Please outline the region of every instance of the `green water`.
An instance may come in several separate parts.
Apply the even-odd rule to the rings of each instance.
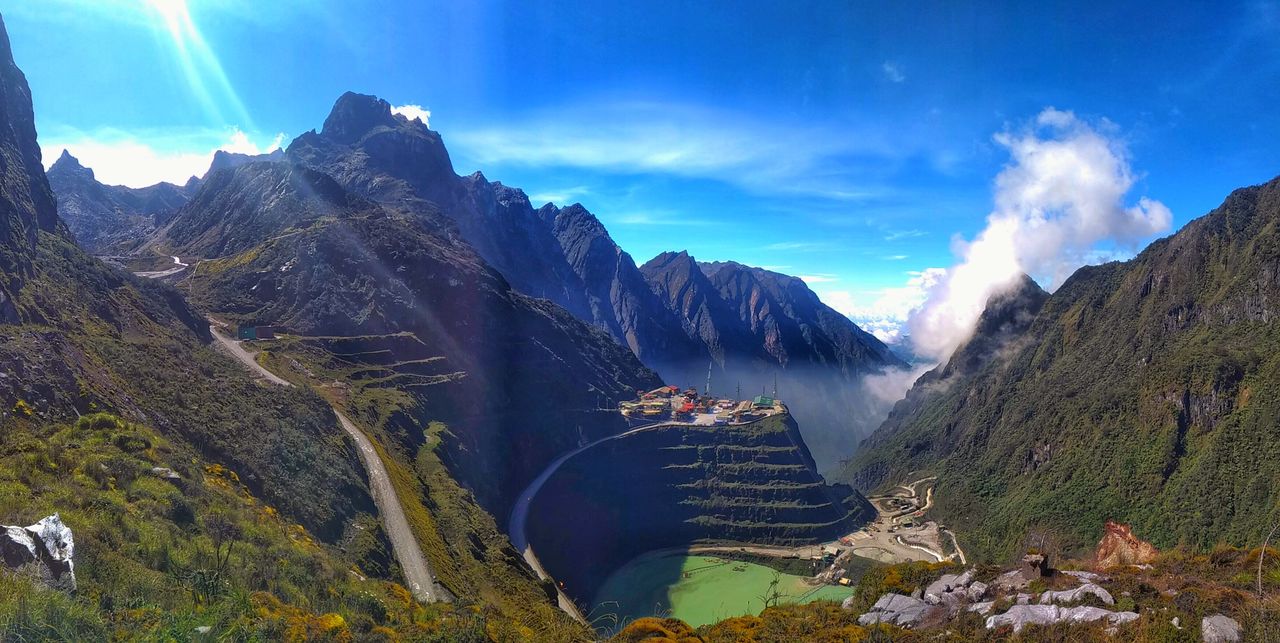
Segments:
[[[763,608],[762,595],[767,594],[776,570],[760,565],[733,561],[709,555],[691,555],[681,552],[642,555],[608,576],[598,593],[593,606],[592,617],[603,614],[617,614],[621,622],[639,617],[669,614],[695,627],[735,616],[759,613]],[[826,585],[816,588],[804,583],[802,577],[782,574],[779,578],[780,602],[808,602],[816,600],[840,601],[852,594],[852,588]]]

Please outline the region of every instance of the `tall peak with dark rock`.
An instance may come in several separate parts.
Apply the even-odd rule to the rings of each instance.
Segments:
[[[375,96],[346,92],[336,102],[323,125],[322,134],[336,141],[348,144],[356,142],[364,135],[379,127],[396,127],[399,123],[388,102]]]
[[[38,230],[54,231],[59,227],[55,201],[44,172],[35,127],[31,93],[25,77],[13,60],[11,46],[4,23],[0,17],[0,313],[12,307],[6,304],[21,286],[21,278],[29,271],[31,257],[35,249]]]
[[[62,171],[65,172],[75,172],[88,171],[89,175],[93,176],[92,170],[84,166],[77,158],[70,154],[69,150],[64,149],[58,158],[50,168],[48,172],[50,173]]]

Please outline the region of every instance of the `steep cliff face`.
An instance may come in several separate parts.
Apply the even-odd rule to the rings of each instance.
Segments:
[[[291,520],[301,523],[323,538],[334,540],[353,516],[372,507],[353,452],[347,448],[333,415],[316,396],[297,391],[264,391],[233,361],[210,348],[207,326],[172,289],[143,281],[100,263],[74,244],[57,214],[53,195],[40,163],[29,90],[14,62],[0,22],[0,212],[0,411],[0,434],[11,424],[52,423],[106,408],[152,425],[168,438],[189,445],[207,461],[232,466],[251,489],[270,499]]]
[[[290,145],[288,155],[298,162],[329,174],[353,193],[418,214],[441,213],[487,263],[495,268],[520,292],[554,301],[582,319],[592,320],[583,286],[562,255],[549,227],[539,218],[523,192],[488,180],[478,172],[463,178],[456,175],[440,135],[421,122],[393,114],[388,103],[374,97],[348,93],[338,99],[321,132],[303,134]]]
[[[645,551],[706,541],[791,546],[821,542],[849,533],[874,516],[874,508],[852,488],[823,482],[793,420],[784,413],[745,425],[708,427],[668,426],[606,441],[569,459],[547,481],[529,509],[528,537],[545,568],[557,579],[563,581],[579,601],[589,600],[609,573],[629,559]]]
[[[685,333],[678,318],[652,290],[630,256],[617,245],[597,218],[578,203],[562,209],[548,204],[539,210],[539,216],[551,225],[559,248],[585,290],[590,308],[588,320],[605,329],[645,362],[673,381],[690,382],[690,364],[706,364],[707,353],[700,344]]]
[[[0,17],[0,322],[14,322],[19,316],[14,301],[32,267],[39,231],[58,233],[60,228],[53,195],[44,174],[40,148],[37,144],[30,90],[23,74],[13,61],[10,41]]]
[[[1031,521],[1060,530],[1070,543],[1081,547],[1098,539],[1097,527],[1109,519],[1130,523],[1162,548],[1179,542],[1206,546],[1221,538],[1244,545],[1278,517],[1280,432],[1280,363],[1276,320],[1280,311],[1280,179],[1236,191],[1217,209],[1147,248],[1132,261],[1082,268],[1046,300],[1021,333],[986,360],[953,359],[952,375],[942,382],[922,380],[868,444],[869,449],[845,478],[870,487],[890,472],[921,468],[938,472],[938,511],[978,544],[994,550],[1010,547]]]
[[[698,344],[698,350],[685,351],[691,357],[675,370],[688,381],[699,382],[706,373],[707,355],[714,361],[713,388],[724,394],[739,387],[747,395],[776,390],[797,418],[821,470],[831,469],[854,452],[857,442],[878,424],[877,408],[860,384],[865,375],[905,366],[886,346],[825,304],[798,278],[730,262],[699,263],[686,252],[661,254],[640,268],[653,291],[682,322],[684,332]]]
[[[448,376],[402,387],[417,400],[400,435],[404,448],[413,454],[425,438],[421,427],[434,420],[448,422],[451,433],[445,445],[454,471],[496,515],[503,515],[515,492],[548,461],[586,437],[603,437],[624,428],[618,417],[598,411],[604,400],[630,398],[636,389],[657,386],[657,377],[621,346],[552,303],[518,293],[466,244],[438,233],[439,227],[419,214],[398,214],[351,194],[323,174],[286,163],[255,163],[214,174],[169,228],[172,253],[205,257],[186,285],[197,300],[212,310],[239,320],[277,325],[304,336],[389,337],[408,332],[432,353],[428,357],[391,348],[389,358],[398,363],[441,357],[431,372]]]
[[[104,185],[97,180],[92,169],[85,167],[66,150],[50,168],[47,174],[49,182],[57,198],[57,211],[78,243],[89,252],[100,253],[125,249],[153,232],[157,226],[163,225],[171,214],[187,202],[194,190],[194,183],[184,186],[162,183],[138,189]]]

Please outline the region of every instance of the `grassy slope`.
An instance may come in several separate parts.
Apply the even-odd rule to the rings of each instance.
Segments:
[[[0,443],[0,522],[25,525],[57,510],[75,535],[78,590],[74,596],[37,589],[20,577],[0,575],[0,640],[59,638],[74,640],[138,639],[187,640],[198,626],[211,626],[215,636],[238,640],[394,640],[398,637],[455,641],[479,630],[483,623],[469,612],[418,606],[402,586],[368,577],[380,556],[377,538],[349,537],[344,550],[325,544],[250,493],[233,470],[201,460],[197,454],[145,428],[105,414],[87,415],[71,425],[48,425],[17,418],[6,423]],[[151,467],[170,467],[183,477],[177,482],[150,475]],[[376,530],[376,522],[364,517],[359,531]]]
[[[1280,377],[1280,326],[1274,322],[1280,303],[1280,182],[1267,185],[1238,191],[1217,210],[1168,239],[1158,241],[1132,261],[1081,269],[1048,300],[1026,333],[978,373],[936,385],[899,408],[845,474],[872,485],[919,469],[939,473],[937,516],[955,525],[972,554],[999,558],[1012,554],[1029,527],[1047,527],[1058,532],[1069,548],[1092,544],[1106,518],[1133,523],[1136,531],[1163,548],[1181,543],[1201,549],[1221,540],[1240,545],[1260,542],[1264,528],[1280,518]]]
[[[459,598],[459,603],[476,606],[493,622],[492,629],[497,637],[515,640],[572,641],[589,639],[591,633],[571,620],[551,602],[552,591],[533,576],[490,515],[477,502],[473,494],[459,485],[442,460],[439,450],[448,433],[447,425],[429,421],[425,426],[410,418],[424,415],[418,395],[433,395],[420,375],[395,374],[369,379],[367,365],[354,363],[319,348],[316,342],[288,338],[262,344],[270,348],[260,358],[270,369],[300,383],[313,385],[334,403],[340,405],[375,444],[387,467],[415,534],[440,582]],[[403,444],[422,444],[414,454],[407,453]],[[436,381],[427,376],[426,380],[445,387],[451,379]],[[420,433],[414,438],[403,434],[411,430]]]

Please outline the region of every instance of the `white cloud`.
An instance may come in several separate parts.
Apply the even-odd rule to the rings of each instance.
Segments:
[[[565,205],[570,204],[579,197],[591,194],[591,189],[586,186],[576,186],[532,194],[529,197],[530,201],[535,207],[545,203],[553,203],[561,205]]]
[[[785,251],[812,250],[816,250],[830,247],[830,243],[822,242],[800,241],[788,241],[786,242],[776,242],[764,246],[764,250]]]
[[[208,169],[215,151],[220,150],[252,155],[270,152],[280,147],[286,138],[283,133],[277,134],[268,142],[260,144],[240,129],[215,130],[160,131],[133,133],[112,129],[106,129],[90,133],[55,128],[53,135],[41,137],[43,159],[47,168],[57,160],[65,148],[86,167],[93,169],[97,180],[105,184],[143,187],[164,181],[179,184],[185,183],[191,176],[201,176]]]
[[[715,180],[759,193],[808,196],[840,201],[859,201],[883,195],[887,192],[864,166],[872,166],[882,171],[886,161],[922,154],[922,146],[909,143],[880,127],[857,131],[828,124],[787,125],[761,116],[671,103],[607,103],[568,106],[527,118],[510,120],[499,126],[449,132],[449,143],[459,161],[490,169],[506,164],[535,167],[573,167],[618,174],[658,174]]]
[[[925,236],[927,233],[923,231],[912,229],[913,230],[893,231],[884,236],[884,241],[895,241],[903,239],[913,238]]]
[[[829,283],[839,281],[838,276],[827,274],[820,275],[800,275],[797,277],[807,284],[814,284]]]
[[[859,303],[859,298],[853,292],[841,290],[823,290],[818,292],[820,298],[829,306],[853,320],[858,326],[885,342],[895,341],[901,337],[902,330],[911,314],[923,305],[930,290],[945,274],[945,268],[928,268],[922,271],[912,271],[905,286],[886,288],[866,294],[872,299],[869,303]]]
[[[890,61],[885,61],[882,65],[881,69],[886,79],[893,83],[902,83],[906,80],[906,76],[899,65]]]
[[[1093,126],[1071,112],[1047,108],[1029,126],[995,135],[995,141],[1009,151],[1012,160],[995,179],[994,210],[988,215],[986,228],[971,242],[957,239],[954,250],[961,260],[929,289],[927,302],[910,316],[908,324],[915,352],[943,360],[969,337],[990,296],[1014,283],[1020,274],[1030,274],[1052,289],[1079,267],[1089,261],[1096,245],[1103,242],[1129,247],[1169,228],[1173,216],[1162,203],[1141,196],[1135,205],[1125,206],[1125,197],[1136,182],[1123,142],[1109,134],[1115,127],[1105,121]]]
[[[408,104],[400,106],[393,106],[391,109],[393,113],[404,116],[411,121],[418,118],[425,126],[430,126],[429,120],[431,115],[431,111],[415,104]]]
[[[632,226],[655,226],[696,227],[718,225],[718,223],[710,220],[687,217],[676,212],[662,211],[645,211],[614,214],[606,214],[601,216],[602,219],[607,219],[607,223]]]

